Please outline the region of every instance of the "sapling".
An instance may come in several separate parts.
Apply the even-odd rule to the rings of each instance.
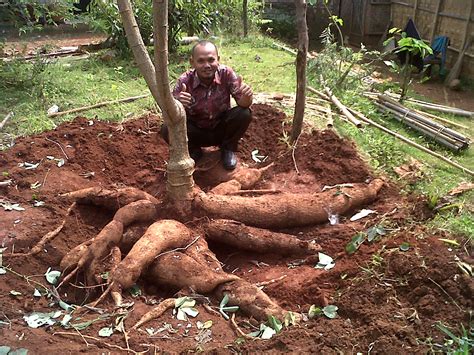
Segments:
[[[432,48],[423,41],[423,40],[410,37],[404,32],[397,28],[393,28],[388,31],[393,36],[384,41],[384,46],[393,41],[396,41],[397,45],[394,50],[394,53],[399,53],[406,52],[404,62],[400,64],[393,60],[383,62],[391,68],[391,71],[400,75],[402,79],[401,84],[400,102],[403,102],[406,97],[408,88],[412,81],[412,74],[416,68],[411,63],[411,59],[416,56],[420,56],[424,58],[428,55],[433,53]],[[396,34],[401,36],[399,40],[395,40]]]

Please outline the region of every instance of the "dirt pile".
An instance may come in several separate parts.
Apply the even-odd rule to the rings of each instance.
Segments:
[[[314,268],[317,258],[312,262],[274,255],[240,251],[212,242],[210,246],[222,263],[223,269],[253,283],[277,280],[263,287],[264,291],[283,307],[298,312],[307,312],[310,305],[323,306],[333,304],[339,306],[339,317],[333,320],[319,318],[288,329],[270,341],[247,341],[242,345],[233,342],[238,337],[225,319],[199,306],[200,315],[189,322],[178,321],[168,313],[147,326],[167,329],[151,336],[144,331],[130,333],[129,346],[135,350],[161,350],[177,352],[193,349],[238,349],[251,352],[264,350],[305,352],[364,351],[371,349],[379,352],[426,351],[430,346],[416,340],[431,337],[441,343],[441,333],[431,326],[439,319],[454,326],[466,320],[460,309],[472,308],[474,282],[462,275],[454,262],[454,254],[435,238],[417,239],[424,231],[405,227],[408,218],[419,218],[423,209],[421,203],[399,194],[396,186],[387,182],[378,200],[368,207],[378,212],[353,223],[346,216],[340,216],[340,223],[289,229],[279,231],[319,244],[324,252],[336,258],[336,266],[328,271]],[[4,180],[11,179],[11,185],[0,187],[0,197],[4,205],[18,203],[25,211],[0,211],[0,242],[11,251],[27,251],[45,234],[60,225],[69,206],[59,195],[66,192],[92,186],[115,187],[134,186],[160,198],[164,196],[167,146],[158,135],[159,125],[157,117],[148,116],[119,125],[79,118],[52,131],[18,139],[14,147],[0,154],[0,165]],[[5,325],[0,330],[6,345],[16,348],[28,348],[32,354],[47,351],[54,353],[123,349],[127,347],[122,335],[115,334],[101,343],[88,337],[89,347],[77,332],[56,326],[33,329],[26,326],[23,316],[34,311],[51,312],[46,297],[33,297],[35,282],[46,283],[43,274],[50,267],[57,268],[62,257],[72,248],[97,234],[112,218],[111,212],[99,207],[80,205],[69,216],[61,233],[37,256],[26,259],[4,257],[3,264],[16,273],[30,277],[26,280],[10,272],[0,276],[0,298]],[[364,182],[375,177],[360,157],[352,143],[340,138],[333,131],[315,131],[301,135],[296,149],[290,149],[282,139],[286,115],[268,106],[254,105],[254,119],[240,146],[239,161],[251,167],[261,167],[274,162],[256,188],[281,190],[287,192],[315,192],[327,185]],[[126,301],[134,302],[133,310],[124,323],[129,327],[158,300],[174,295],[179,290],[158,288],[140,280],[141,296],[126,296]],[[379,241],[363,244],[354,255],[345,255],[345,246],[356,233],[380,222],[394,230]],[[79,278],[74,285],[61,290],[61,297],[73,304],[87,303],[97,295],[97,290],[84,288]],[[80,332],[97,339],[98,330],[113,323],[112,311],[105,303],[103,317]],[[196,182],[205,190],[216,186],[215,177],[207,171],[197,171]],[[196,321],[214,321],[207,338],[196,326]],[[267,159],[259,164],[251,158],[255,149]],[[196,217],[187,224],[199,230],[201,219]],[[402,252],[399,248],[402,242],[410,242],[410,250]],[[99,319],[99,315],[91,311],[84,319]],[[246,333],[245,317],[237,315]],[[11,290],[21,291],[21,295],[12,295]],[[54,332],[70,332],[66,336]],[[216,306],[220,300],[212,300]]]

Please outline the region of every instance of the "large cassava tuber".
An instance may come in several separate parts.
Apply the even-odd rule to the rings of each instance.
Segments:
[[[192,241],[191,232],[184,224],[174,220],[162,220],[152,224],[145,233],[135,244],[127,255],[112,274],[112,279],[120,284],[124,288],[130,288],[137,281],[141,274],[155,259],[160,253],[175,248],[184,247]]]
[[[223,220],[219,219],[210,221],[206,227],[206,234],[207,238],[216,242],[224,243],[242,249],[262,253],[277,253],[281,255],[294,255],[315,253],[321,250],[319,246],[309,241],[300,240],[295,236],[282,233],[272,232],[266,229],[262,229],[253,227],[249,227],[239,222],[228,220]]]
[[[133,202],[140,200],[147,200],[156,205],[160,202],[156,198],[145,192],[136,188],[128,187],[116,190],[110,190],[99,187],[92,187],[63,194],[60,196],[62,197],[73,200],[81,204],[90,204],[108,208],[106,209],[116,210]]]
[[[354,188],[342,188],[336,191],[330,190],[325,192],[310,194],[298,194],[286,193],[254,197],[224,196],[200,193],[195,200],[196,205],[206,211],[210,217],[236,220],[248,225],[266,228],[283,228],[310,225],[325,222],[329,210],[333,213],[344,214],[360,206],[367,204],[375,199],[378,192],[384,184],[382,180],[377,179],[368,184],[353,184]]]

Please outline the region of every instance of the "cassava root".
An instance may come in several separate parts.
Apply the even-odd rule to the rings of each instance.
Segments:
[[[349,189],[342,188],[336,192],[332,191],[309,194],[296,194],[288,193],[253,197],[225,196],[200,193],[195,200],[196,205],[206,211],[209,217],[237,220],[245,224],[263,228],[284,228],[317,224],[327,221],[329,209],[332,213],[344,214],[358,207],[369,203],[374,200],[384,183],[378,178],[368,184],[360,183]]]

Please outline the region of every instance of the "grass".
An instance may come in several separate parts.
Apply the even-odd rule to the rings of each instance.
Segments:
[[[66,115],[51,119],[45,114],[48,108],[56,103],[63,110],[146,93],[148,89],[131,59],[115,59],[105,62],[100,59],[99,53],[86,60],[60,60],[45,64],[39,61],[28,64],[15,63],[0,67],[0,115],[13,111],[15,115],[3,130],[13,135],[27,135],[53,128],[61,122],[70,120],[76,115]],[[473,181],[470,177],[445,163],[371,127],[360,130],[351,125],[336,119],[335,127],[340,134],[354,140],[371,166],[378,171],[398,180],[393,169],[413,157],[424,164],[424,177],[413,185],[405,185],[405,193],[420,193],[428,198],[440,198],[462,181]],[[246,39],[219,38],[216,42],[220,50],[221,62],[234,68],[256,92],[271,92],[294,93],[296,84],[294,63],[296,57],[273,46],[273,38],[259,36]],[[336,93],[343,103],[359,110],[372,119],[452,159],[474,171],[474,153],[472,148],[462,153],[454,154],[442,147],[423,138],[391,118],[382,116],[368,100],[360,95],[359,87]],[[474,237],[474,220],[472,210],[473,193],[468,193],[457,199],[461,207],[459,211],[449,211],[438,214],[429,223],[433,229],[446,229],[464,237]],[[81,113],[85,117],[114,121],[119,121],[157,109],[152,99],[148,98],[125,104],[117,104]],[[170,78],[175,78],[188,67],[187,54],[189,50],[188,46],[180,48],[178,55],[170,59]],[[465,134],[473,136],[474,122],[466,118],[443,116],[468,126],[470,130],[460,130]],[[324,121],[313,117],[312,122],[318,127],[324,127]],[[309,82],[313,86],[317,86],[316,82]]]

